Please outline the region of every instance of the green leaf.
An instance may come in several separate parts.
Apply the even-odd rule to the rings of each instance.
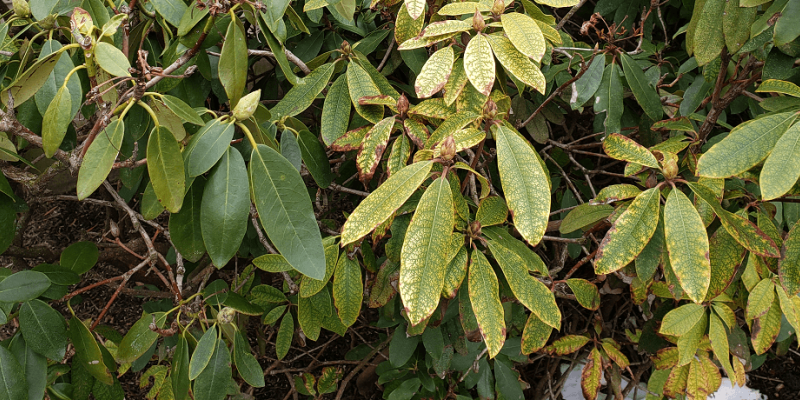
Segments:
[[[715,313],[711,313],[709,323],[709,338],[712,349],[715,356],[722,366],[728,376],[731,377],[736,376],[730,361],[729,347],[728,334],[720,318]]]
[[[484,35],[478,34],[471,39],[467,45],[464,55],[464,65],[467,77],[474,87],[481,93],[487,96],[491,93],[495,78],[495,65],[494,58],[490,44]]]
[[[229,147],[210,174],[202,195],[202,202],[200,206],[200,221],[202,237],[206,249],[214,265],[220,268],[224,267],[239,249],[247,229],[250,201],[247,171],[244,161],[239,151]]]
[[[646,148],[640,145],[633,140],[617,133],[612,133],[603,141],[603,148],[607,155],[615,159],[626,161],[632,163],[638,164],[657,169],[661,168],[654,155]]]
[[[315,341],[319,339],[320,332],[323,325],[324,318],[329,316],[332,312],[331,301],[329,290],[322,290],[309,297],[298,297],[298,322],[305,335],[310,339]]]
[[[546,79],[539,68],[524,54],[515,48],[510,40],[497,34],[485,36],[490,44],[494,54],[503,66],[517,79],[541,93],[544,93],[546,88]],[[503,14],[505,24],[506,16],[511,14]],[[524,15],[524,18],[530,19]]]
[[[96,245],[93,242],[83,241],[74,243],[63,250],[60,256],[60,265],[68,269],[77,274],[83,274],[92,268],[97,262],[99,255],[99,251]]]
[[[24,372],[25,371],[11,352],[3,346],[0,346],[0,399],[5,400],[16,400],[29,398],[28,386],[20,383],[26,380]]]
[[[346,133],[350,117],[351,103],[346,75],[340,75],[334,82],[329,89],[324,102],[322,111],[320,129],[321,136],[325,144],[329,146]]]
[[[541,61],[546,51],[546,43],[540,28],[533,19],[526,15],[514,12],[502,14],[501,19],[504,33],[516,49],[523,54],[537,62]],[[496,55],[500,52],[493,46]],[[498,57],[503,64],[502,59],[498,54]]]
[[[124,76],[129,77],[131,76],[128,70],[130,67],[128,60],[122,52],[122,51],[113,45],[105,42],[98,42],[94,49],[94,54],[97,64],[105,71],[114,76],[120,77]]]
[[[666,245],[669,255],[670,263],[682,287],[689,298],[698,303],[704,300],[710,284],[710,266],[708,237],[703,222],[694,206],[685,194],[679,190],[671,190],[665,205],[664,214]]]
[[[218,339],[216,325],[213,325],[203,334],[196,347],[192,355],[189,367],[189,380],[196,380],[208,365],[217,346]]]
[[[778,269],[781,284],[790,296],[794,296],[800,293],[800,224],[795,223],[784,242],[779,262]]]
[[[285,257],[279,254],[265,254],[254,259],[253,264],[260,269],[265,271],[274,273],[288,271],[292,269],[291,265],[285,258]]]
[[[567,280],[567,284],[573,292],[581,306],[590,310],[597,310],[600,305],[600,296],[597,287],[592,283],[584,279],[579,279],[573,278]]]
[[[181,208],[185,191],[185,179],[184,164],[179,145],[172,134],[164,127],[155,126],[151,132],[147,145],[148,171],[154,191],[161,204],[170,212],[177,213]]]
[[[61,361],[65,354],[67,342],[67,332],[63,316],[41,300],[35,299],[26,302],[21,305],[19,313],[19,325],[23,336],[30,347],[38,353],[54,361]],[[7,278],[4,283],[11,278]]]
[[[475,217],[475,220],[481,223],[482,227],[497,225],[499,225],[505,222],[508,216],[508,208],[504,200],[498,196],[489,196],[480,201]]]
[[[415,20],[419,18],[422,14],[425,9],[426,4],[425,0],[405,0],[404,4],[410,16]]]
[[[288,301],[286,295],[280,290],[272,286],[263,284],[256,286],[252,289],[250,294],[251,300],[255,303],[259,304],[270,303],[283,303]]]
[[[742,7],[736,2],[726,1],[723,13],[722,26],[723,34],[729,54],[736,54],[750,38],[750,29],[756,17],[757,8]],[[732,376],[730,372],[728,375]]]
[[[621,119],[624,108],[623,102],[619,101],[623,95],[623,89],[620,74],[619,67],[613,62],[605,68],[600,86],[595,94],[594,110],[597,114],[605,112],[605,118],[604,125],[606,134],[617,133],[621,132]]]
[[[653,120],[657,121],[661,119],[663,115],[663,111],[659,95],[657,89],[650,85],[642,70],[636,62],[631,57],[622,52],[620,59],[627,82],[637,101],[647,115]]]
[[[14,104],[20,105],[35,95],[47,81],[50,74],[55,68],[59,59],[63,53],[63,50],[58,50],[44,57],[40,57],[33,65],[20,75],[7,87],[0,94],[0,100],[3,105],[7,105],[10,93],[14,100]]]
[[[497,393],[507,399],[519,399],[524,398],[524,396],[520,382],[519,374],[511,367],[504,362],[499,360],[494,363],[494,371]]]
[[[270,111],[273,119],[278,119],[282,117],[294,116],[302,112],[310,106],[318,94],[325,88],[331,77],[334,71],[334,63],[327,63],[317,68],[286,93],[282,100]]]
[[[244,381],[253,387],[265,387],[264,372],[255,357],[251,354],[248,346],[240,331],[237,331],[234,336],[234,351],[233,357],[237,370]]]
[[[566,217],[562,221],[559,230],[562,234],[573,232],[581,228],[590,227],[599,221],[606,219],[614,210],[614,208],[608,205],[602,205],[580,204],[568,213]]]
[[[316,135],[307,130],[303,130],[299,132],[298,141],[303,161],[312,176],[319,187],[324,189],[329,186],[333,178],[330,165],[324,148],[320,143]]]
[[[326,271],[324,278],[320,280],[315,279],[304,276],[301,281],[299,293],[301,297],[310,297],[314,295],[324,288],[332,276],[334,271],[335,271],[339,255],[339,246],[335,244],[325,247]]]
[[[13,274],[0,281],[0,302],[5,303],[12,303],[23,302],[35,299],[49,288],[51,283],[47,276],[41,272],[24,270]]]
[[[178,335],[178,342],[176,346],[172,361],[172,368],[170,374],[171,382],[173,391],[176,400],[182,400],[187,399],[190,382],[188,373],[190,360],[188,342],[185,336],[187,334],[185,330],[183,334]]]
[[[382,106],[376,105],[361,105],[360,100],[364,97],[373,97],[381,95],[380,90],[365,69],[358,63],[352,62],[348,64],[346,75],[350,98],[358,114],[368,121],[373,123],[377,123],[383,118],[384,110]]]
[[[540,350],[545,346],[552,332],[553,328],[542,321],[532,312],[528,317],[521,338],[521,350],[522,354],[527,355]]]
[[[660,193],[658,188],[652,188],[638,195],[607,232],[599,247],[595,264],[596,274],[608,274],[623,267],[632,261],[645,247],[655,232],[657,225],[660,206]]]
[[[544,234],[549,217],[551,199],[547,173],[543,168],[543,163],[537,154],[519,134],[505,127],[500,126],[495,132],[497,144],[498,167],[505,196],[515,226],[525,240],[532,246],[538,244]]]
[[[800,124],[795,124],[784,133],[777,142],[773,150],[766,160],[762,168],[759,181],[763,200],[771,200],[782,196],[788,192],[795,184],[800,176]]]
[[[325,274],[325,258],[319,228],[316,222],[309,195],[301,176],[291,163],[267,145],[259,145],[252,152],[249,171],[250,175],[251,191],[262,226],[277,249],[297,271],[316,279],[322,279]]]
[[[576,81],[571,85],[572,93],[570,99],[570,105],[573,111],[584,105],[588,100],[593,99],[602,81],[605,65],[605,57],[595,57],[584,74]]]
[[[760,281],[750,292],[747,299],[746,316],[748,319],[759,318],[763,317],[767,312],[772,303],[775,298],[775,286],[771,279],[767,278]]]
[[[496,275],[485,256],[479,251],[473,249],[470,263],[468,288],[474,314],[480,328],[481,334],[486,344],[490,358],[494,358],[500,351],[505,341],[506,332],[503,308],[499,296],[499,287]]]
[[[176,115],[184,122],[199,126],[204,126],[205,124],[198,114],[187,104],[182,100],[176,97],[168,95],[162,95],[160,98],[163,103]]]
[[[184,13],[187,13],[188,9],[185,3],[179,0],[152,0],[152,3],[157,12],[168,22],[177,28],[181,24]]]
[[[75,348],[75,354],[76,360],[84,368],[95,378],[107,385],[113,385],[114,382],[111,373],[108,368],[104,363],[102,353],[97,342],[91,332],[81,320],[73,316],[70,322],[70,337]]]
[[[794,97],[800,98],[800,86],[788,81],[779,80],[775,79],[769,79],[764,81],[760,84],[756,90],[757,93],[766,92],[771,92],[785,94]]]
[[[370,129],[366,134],[362,142],[362,147],[357,156],[356,161],[356,165],[359,171],[360,179],[363,182],[370,182],[381,159],[395,124],[395,117],[391,116],[381,120]]]
[[[387,171],[390,176],[406,166],[407,163],[410,156],[411,148],[411,142],[407,135],[400,135],[392,144],[387,163]]]
[[[49,105],[42,121],[42,133],[43,147],[46,157],[52,157],[58,149],[66,133],[73,116],[71,113],[72,109],[71,98],[70,92],[67,85],[63,85],[57,92],[55,96]]]
[[[678,365],[685,365],[694,359],[700,344],[700,342],[706,331],[708,324],[708,319],[704,311],[701,317],[690,330],[678,338],[677,344],[679,355]]]
[[[737,126],[723,139],[710,148],[706,153],[701,156],[697,162],[697,175],[712,178],[725,178],[739,174],[748,170],[766,158],[784,133],[794,121],[796,117],[795,112],[788,112],[770,115],[757,119],[748,121]]]
[[[220,340],[216,342],[216,348],[207,366],[195,381],[193,392],[196,400],[221,400],[225,398],[228,393],[232,374],[230,355],[229,351],[224,341]]]
[[[441,90],[445,85],[453,69],[454,53],[452,46],[448,46],[437,51],[429,57],[416,79],[414,88],[418,98],[426,98],[430,97]]]
[[[679,336],[683,335],[693,328],[698,321],[705,315],[705,308],[701,305],[693,303],[687,303],[669,312],[664,316],[659,333],[664,335]]]
[[[282,319],[276,338],[276,351],[278,359],[281,360],[285,357],[289,350],[294,332],[294,321],[291,313],[286,313]]]
[[[797,22],[800,17],[800,4],[795,1],[789,1],[781,12],[781,16],[777,20],[774,26],[774,39],[775,45],[783,47],[792,42],[800,35],[800,26],[798,26]]]
[[[402,169],[388,179],[383,184],[360,203],[346,221],[342,229],[341,246],[352,243],[366,235],[389,218],[417,189],[427,177],[433,165],[431,160],[410,165]]]
[[[239,18],[232,18],[232,22],[228,26],[223,45],[220,54],[218,66],[218,73],[220,81],[230,102],[230,108],[233,109],[237,104],[245,89],[247,78],[248,61],[247,44],[244,32],[243,24]]]
[[[181,19],[177,26],[177,36],[181,37],[189,34],[196,25],[204,18],[208,15],[209,11],[208,7],[197,5],[196,3],[187,7],[190,9],[181,15]],[[173,393],[177,393],[174,389]]]
[[[187,148],[188,153],[186,167],[190,177],[201,175],[213,167],[226,151],[229,147],[235,131],[234,124],[229,122],[223,122],[218,119],[215,119],[208,122],[193,136]]]
[[[447,266],[449,260],[448,255],[454,223],[454,212],[452,196],[449,183],[442,177],[435,180],[425,192],[420,200],[413,218],[406,234],[402,249],[399,283],[399,292],[412,325],[417,325],[432,314],[438,305]]]
[[[361,305],[363,298],[363,289],[361,269],[357,260],[350,259],[347,255],[343,254],[339,259],[334,276],[333,289],[333,298],[339,317],[344,325],[348,327],[354,324],[360,313]]]
[[[35,352],[25,341],[21,335],[15,335],[10,344],[8,349],[19,363],[21,368],[24,372],[28,393],[28,400],[39,400],[43,398],[46,389],[48,376],[47,359],[43,356]],[[6,399],[5,392],[0,392],[0,398]],[[0,379],[7,378],[0,371]],[[7,356],[0,354],[0,358]],[[23,387],[26,385],[16,385]]]
[[[158,339],[159,335],[150,329],[150,325],[154,320],[157,327],[162,329],[166,321],[166,314],[160,312],[149,314],[145,312],[143,316],[133,325],[123,338],[119,345],[117,353],[115,357],[119,364],[131,363],[146,353],[153,343]]]
[[[124,124],[122,120],[116,119],[107,125],[105,129],[98,134],[88,148],[85,155],[78,174],[77,187],[77,195],[79,200],[83,200],[92,194],[102,183],[111,171],[118,154],[123,140],[124,132]]]
[[[715,59],[720,53],[725,45],[723,34],[723,14],[726,0],[705,0],[702,10],[699,16],[694,33],[693,49],[698,65],[703,66]]]
[[[560,329],[561,323],[561,315],[552,292],[541,282],[530,275],[525,260],[519,254],[495,241],[488,241],[488,246],[501,268],[511,289],[518,300],[527,308],[537,315],[543,322],[556,329]]]

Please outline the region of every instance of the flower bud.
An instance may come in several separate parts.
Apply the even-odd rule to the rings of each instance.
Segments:
[[[236,314],[236,310],[232,308],[228,307],[224,307],[217,316],[217,321],[221,324],[227,324],[232,322]]]
[[[351,46],[348,41],[343,41],[341,47],[341,51],[345,54],[350,54],[352,50],[351,51]]]
[[[505,8],[505,5],[503,0],[495,0],[495,1],[491,10],[492,14],[497,15],[498,15],[502,14]]]
[[[475,13],[473,17],[473,27],[476,31],[480,32],[484,29],[486,24],[485,23],[484,19],[480,12],[476,9]]]
[[[494,120],[497,115],[498,110],[497,105],[492,99],[488,99],[484,106],[483,113],[483,119],[489,121]]]
[[[666,179],[671,179],[675,178],[678,174],[679,170],[676,160],[672,158],[668,158],[663,162],[662,167],[663,174]]]
[[[249,119],[254,113],[259,103],[261,93],[260,89],[241,98],[240,99],[234,108],[232,113],[234,118],[239,121],[243,121]]]
[[[38,21],[38,26],[44,30],[52,30],[56,28],[57,27],[56,20],[56,16],[54,13],[53,15],[49,15],[46,17]]]
[[[14,12],[18,17],[23,18],[28,18],[31,13],[30,6],[26,0],[12,0],[13,8]]]
[[[448,135],[439,145],[440,158],[445,161],[451,160],[455,157],[456,153],[455,141],[452,135]]]
[[[407,112],[409,108],[409,102],[404,93],[397,101],[397,105],[398,113],[402,116],[404,116]]]

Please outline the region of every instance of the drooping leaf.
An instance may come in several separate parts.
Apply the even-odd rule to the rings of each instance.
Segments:
[[[233,109],[237,104],[245,89],[247,78],[248,59],[247,50],[247,44],[242,23],[239,18],[233,18],[228,27],[220,54],[218,66],[218,73],[220,81],[230,102],[230,108]]]
[[[601,384],[602,371],[603,369],[602,356],[599,350],[595,347],[593,348],[588,357],[586,365],[584,365],[581,375],[581,387],[585,399],[593,399],[597,397]]]
[[[81,320],[73,316],[70,322],[70,337],[75,348],[75,353],[76,361],[92,375],[96,379],[108,385],[113,385],[113,379],[111,373],[104,362],[102,353],[97,342],[90,331]]]
[[[72,113],[71,95],[68,86],[65,85],[60,88],[49,105],[42,121],[42,135],[43,147],[46,157],[52,157],[58,149],[62,142],[73,117]]]
[[[351,103],[346,75],[342,75],[334,81],[327,93],[322,110],[320,130],[323,141],[329,146],[346,133],[350,117]]]
[[[170,375],[173,392],[176,400],[183,400],[188,397],[188,393],[190,381],[188,374],[190,360],[189,355],[189,347],[187,339],[185,338],[186,332],[178,336],[178,342],[176,346],[172,361],[172,367]]]
[[[318,140],[317,136],[307,130],[299,131],[298,141],[303,161],[306,167],[319,187],[324,189],[329,186],[333,178],[330,165],[325,150]]]
[[[342,255],[339,259],[334,277],[333,288],[333,298],[339,317],[344,325],[347,327],[351,326],[356,320],[360,313],[363,296],[363,286],[362,281],[361,268],[357,260],[350,259],[347,255]]]
[[[573,278],[566,281],[568,285],[575,295],[577,300],[581,306],[590,310],[597,310],[600,305],[600,296],[597,287],[592,283],[584,279],[579,279]]]
[[[300,175],[291,163],[267,145],[259,145],[252,152],[249,170],[251,191],[262,226],[277,249],[297,271],[316,279],[322,279],[325,274],[325,258],[319,229],[313,211],[310,198]]]
[[[227,395],[232,373],[231,363],[229,350],[226,346],[224,341],[218,340],[216,344],[213,354],[207,366],[197,378],[194,383],[193,392],[196,400],[223,400]]]
[[[527,321],[523,330],[521,342],[521,353],[527,355],[537,351],[538,351],[544,347],[548,340],[552,332],[552,327],[546,324],[533,313],[531,313],[528,317]]]
[[[367,182],[371,180],[380,161],[394,127],[395,123],[395,117],[391,116],[381,120],[370,129],[365,136],[362,143],[362,147],[356,159],[356,164],[359,170],[360,178],[363,182]]]
[[[445,85],[453,68],[454,56],[454,52],[452,46],[448,46],[434,53],[426,62],[416,79],[415,86],[415,91],[418,98],[426,98],[430,97],[441,90]]]
[[[46,82],[47,78],[56,66],[59,59],[64,52],[60,50],[49,54],[48,56],[40,58],[24,72],[17,77],[13,82],[0,93],[0,101],[3,105],[7,105],[10,93],[14,100],[14,104],[20,105],[35,95]]]
[[[549,216],[550,208],[550,193],[547,174],[538,155],[519,134],[505,127],[499,127],[495,132],[497,143],[498,167],[509,210],[512,214],[515,227],[530,245],[535,246],[541,239],[544,234]]]
[[[624,107],[622,102],[618,100],[622,98],[623,92],[620,76],[619,65],[613,63],[605,67],[600,85],[595,94],[594,108],[595,113],[600,113],[605,112],[605,120],[604,125],[606,134],[617,133],[621,132],[621,119]]]
[[[679,190],[673,190],[668,197],[664,211],[666,246],[669,253],[670,263],[687,296],[696,303],[704,300],[710,284],[710,266],[708,237],[703,223],[694,206],[685,194]]]
[[[117,354],[114,356],[119,364],[131,363],[146,353],[151,346],[159,337],[158,333],[150,330],[150,324],[155,321],[157,328],[163,328],[166,321],[166,314],[161,312],[151,314],[145,313],[130,329],[119,344]]]
[[[775,341],[780,330],[781,320],[781,310],[779,305],[779,301],[776,297],[769,307],[769,311],[763,316],[754,320],[751,331],[752,335],[751,339],[754,351],[758,355],[765,353],[772,345]]]
[[[659,165],[654,155],[646,148],[640,145],[633,140],[617,133],[612,133],[603,141],[603,147],[606,154],[613,158],[658,169]]]
[[[749,319],[763,317],[767,312],[775,299],[775,286],[771,279],[766,278],[760,281],[750,292],[747,299],[746,316]]]
[[[659,214],[660,204],[660,192],[656,187],[639,194],[630,205],[607,232],[600,245],[595,264],[595,269],[598,274],[606,274],[616,271],[631,262],[645,247],[654,233],[658,224],[658,218],[652,218]]]
[[[694,33],[694,54],[697,61],[698,65],[702,66],[707,64],[716,58],[720,53],[725,45],[723,34],[723,13],[726,1],[722,0],[705,0],[702,5],[702,10],[698,16],[698,19]]]
[[[428,176],[433,164],[430,160],[413,164],[402,169],[391,177],[359,204],[347,220],[342,229],[341,245],[343,246],[356,241],[370,232],[391,216],[417,189]]]
[[[28,386],[20,383],[26,380],[24,370],[11,352],[3,346],[0,346],[0,397],[4,400],[10,400],[29,399]]]
[[[401,254],[401,262],[399,284],[399,292],[412,325],[416,325],[431,315],[438,305],[448,261],[448,254],[454,222],[453,202],[450,187],[446,179],[442,177],[435,180],[431,186],[426,190],[421,199],[407,231]]]
[[[711,270],[710,287],[709,285],[707,300],[711,300],[724,292],[735,277],[738,269],[743,260],[746,253],[744,248],[724,228],[717,230],[709,240],[709,255]]]
[[[356,112],[369,122],[376,123],[383,119],[384,111],[383,107],[378,105],[361,105],[360,100],[365,97],[369,98],[382,95],[380,90],[365,69],[358,63],[351,62],[348,66],[346,74],[347,82],[347,86],[352,104],[355,106]]]
[[[582,204],[569,212],[566,217],[562,220],[559,229],[560,233],[569,233],[585,227],[589,227],[611,215],[614,209],[608,205],[600,205]]]
[[[190,187],[183,200],[183,204],[179,212],[170,214],[169,223],[168,227],[171,235],[171,239],[176,249],[190,262],[196,262],[205,254],[206,250],[203,238],[201,225],[202,221],[201,209],[204,185],[204,180],[198,179]]]
[[[784,195],[794,186],[800,176],[800,124],[795,124],[787,130],[778,140],[769,156],[767,158],[761,172],[759,181],[763,200],[771,200]]]
[[[800,291],[800,224],[795,223],[784,242],[778,267],[781,284],[788,294],[792,296],[797,295]]]
[[[196,380],[198,377],[208,365],[217,346],[218,338],[216,325],[212,325],[201,337],[193,353],[189,366],[189,380]]]
[[[264,387],[265,385],[263,370],[254,356],[250,352],[246,342],[241,332],[237,331],[234,336],[234,344],[233,359],[240,376],[250,385],[254,387]]]
[[[36,298],[43,293],[50,287],[51,283],[45,274],[35,271],[24,270],[13,274],[0,281],[0,302],[7,303],[25,302]]]
[[[120,149],[124,134],[124,124],[122,120],[116,119],[111,122],[106,128],[97,135],[87,150],[82,163],[78,174],[77,193],[79,200],[83,200],[92,194],[102,183],[111,171]]]
[[[250,201],[247,172],[243,158],[237,149],[228,148],[212,171],[203,191],[200,215],[202,237],[209,256],[216,267],[221,268],[236,254],[246,233]]]
[[[170,212],[178,212],[181,208],[185,191],[185,177],[184,164],[179,145],[172,134],[164,127],[155,126],[151,132],[147,147],[148,171],[154,191],[161,204]]]
[[[495,67],[494,56],[492,52],[490,44],[484,35],[478,34],[471,39],[467,45],[464,55],[464,65],[466,74],[469,80],[476,89],[481,93],[487,96],[491,93],[495,78]]]
[[[489,357],[493,358],[499,353],[505,342],[506,332],[503,308],[499,296],[499,287],[496,275],[485,256],[479,251],[473,250],[469,270],[469,295],[477,322],[488,350]]]

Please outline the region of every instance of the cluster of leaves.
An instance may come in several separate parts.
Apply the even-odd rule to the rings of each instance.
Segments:
[[[384,398],[524,398],[529,387],[519,372],[532,355],[576,356],[583,365],[582,393],[593,400],[603,388],[619,398],[639,382],[630,358],[641,359],[651,398],[705,398],[720,386],[721,370],[738,385],[772,353],[785,354],[800,328],[800,121],[800,76],[798,72],[800,0],[598,1],[593,8],[575,0],[495,1],[353,0],[185,1],[15,0],[0,26],[0,97],[6,109],[0,113],[0,251],[28,259],[20,241],[34,204],[45,201],[94,201],[120,210],[145,249],[138,265],[101,283],[120,283],[101,314],[82,321],[71,308],[96,284],[73,288],[98,261],[99,249],[92,241],[70,244],[56,259],[27,270],[0,269],[0,324],[14,323],[20,328],[0,346],[0,399],[117,399],[125,396],[118,377],[137,371],[148,399],[223,399],[266,386],[263,358],[287,359],[293,344],[319,340],[324,330],[343,336],[360,321],[381,331],[373,343],[352,348],[348,360],[386,359],[374,369]],[[133,274],[155,270],[170,298],[144,304],[144,313],[124,335],[100,322]],[[293,390],[316,399],[346,388],[343,368],[327,365],[292,377]],[[46,184],[65,170],[76,176],[75,196],[45,196]],[[623,292],[630,317],[618,321],[600,306]],[[253,321],[276,328],[268,356],[263,329],[248,329]],[[127,250],[118,220],[105,233]],[[234,270],[235,279],[208,281],[217,269]],[[158,235],[169,251],[161,254],[154,244]],[[567,310],[587,321],[577,327]],[[71,313],[69,323],[51,304]],[[266,278],[280,277],[279,288]]]

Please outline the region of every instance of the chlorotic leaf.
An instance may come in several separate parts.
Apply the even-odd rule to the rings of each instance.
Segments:
[[[584,279],[579,279],[573,278],[567,280],[567,284],[573,292],[580,305],[589,310],[597,310],[600,305],[600,296],[596,285]]]
[[[523,330],[521,341],[521,353],[527,355],[540,350],[545,346],[552,332],[553,328],[542,321],[532,312],[528,317],[527,321]]]
[[[277,105],[270,110],[273,118],[287,117],[294,116],[302,112],[309,107],[317,96],[325,87],[329,81],[334,71],[334,63],[329,63],[321,66],[312,71],[309,75],[305,77],[296,85],[290,89]]]
[[[595,347],[591,351],[583,368],[581,374],[581,388],[585,399],[596,399],[601,385],[601,381],[603,366],[602,356],[599,350]]]
[[[638,195],[607,232],[600,245],[595,262],[595,269],[598,274],[606,274],[616,271],[631,262],[645,247],[655,232],[659,219],[654,217],[659,214],[660,204],[660,191],[656,188],[652,188]]]
[[[528,58],[515,47],[509,39],[499,35],[488,35],[487,38],[495,55],[502,65],[517,79],[541,93],[544,93],[546,88],[546,80],[540,69]],[[510,14],[504,14],[503,18]]]
[[[747,299],[746,316],[748,319],[759,318],[763,317],[767,312],[775,299],[775,286],[771,279],[765,278],[758,283],[750,292]]]
[[[122,51],[113,45],[105,42],[98,42],[94,48],[94,54],[97,64],[105,71],[114,76],[120,77],[124,76],[129,77],[131,76],[129,71],[130,65],[126,56],[122,52]]]
[[[795,223],[783,244],[778,269],[781,284],[788,294],[792,296],[797,295],[800,291],[800,224]]]
[[[716,58],[720,53],[725,45],[723,33],[723,13],[726,1],[724,0],[705,0],[704,4],[695,28],[694,37],[694,52],[698,65],[702,66],[707,64]]]
[[[670,263],[682,287],[689,298],[697,303],[704,300],[710,284],[710,265],[708,237],[703,222],[694,206],[685,194],[679,190],[672,190],[667,200],[664,211],[666,246],[669,253]]]
[[[361,270],[360,266],[357,260],[353,260],[343,254],[339,259],[334,277],[333,288],[333,299],[340,318],[343,324],[348,327],[354,324],[360,313],[363,296],[363,288]]]
[[[646,148],[640,145],[633,140],[617,133],[612,133],[603,141],[603,147],[606,154],[615,159],[642,165],[656,169],[660,168],[658,162],[653,154]]]
[[[410,16],[415,20],[419,18],[422,14],[425,8],[426,4],[425,0],[405,0],[405,5]]]
[[[537,62],[541,62],[546,50],[546,43],[541,30],[534,20],[527,15],[514,12],[502,14],[501,19],[504,32],[516,49],[523,54]]]
[[[503,308],[499,296],[499,286],[496,275],[485,256],[479,251],[473,249],[469,271],[469,295],[477,322],[488,350],[489,357],[494,358],[500,351],[505,341],[506,332]]]
[[[490,44],[484,35],[478,34],[471,39],[467,45],[464,55],[464,65],[467,77],[474,87],[481,93],[487,96],[491,93],[495,78],[495,63]]]
[[[794,186],[800,176],[800,124],[793,124],[779,139],[764,164],[761,172],[759,181],[763,200],[771,200],[784,195]]]
[[[392,132],[394,130],[395,120],[395,116],[390,116],[380,121],[369,130],[362,141],[362,147],[357,156],[356,163],[362,182],[369,182],[372,178],[381,159]]]
[[[430,97],[441,90],[445,85],[453,69],[454,53],[452,46],[448,46],[438,51],[431,55],[423,67],[415,82],[415,91],[418,98],[426,98]]]
[[[326,145],[330,146],[335,141],[341,137],[346,133],[350,117],[351,103],[346,75],[343,75],[336,79],[329,89],[323,105],[320,128],[321,136]]]
[[[769,79],[762,82],[756,90],[756,92],[771,92],[778,93],[800,98],[800,86],[797,85],[791,82],[781,80],[773,79]]]
[[[703,306],[695,303],[688,303],[670,311],[664,316],[659,333],[666,335],[677,336],[681,336],[693,328],[698,321],[705,315],[705,310]]]

